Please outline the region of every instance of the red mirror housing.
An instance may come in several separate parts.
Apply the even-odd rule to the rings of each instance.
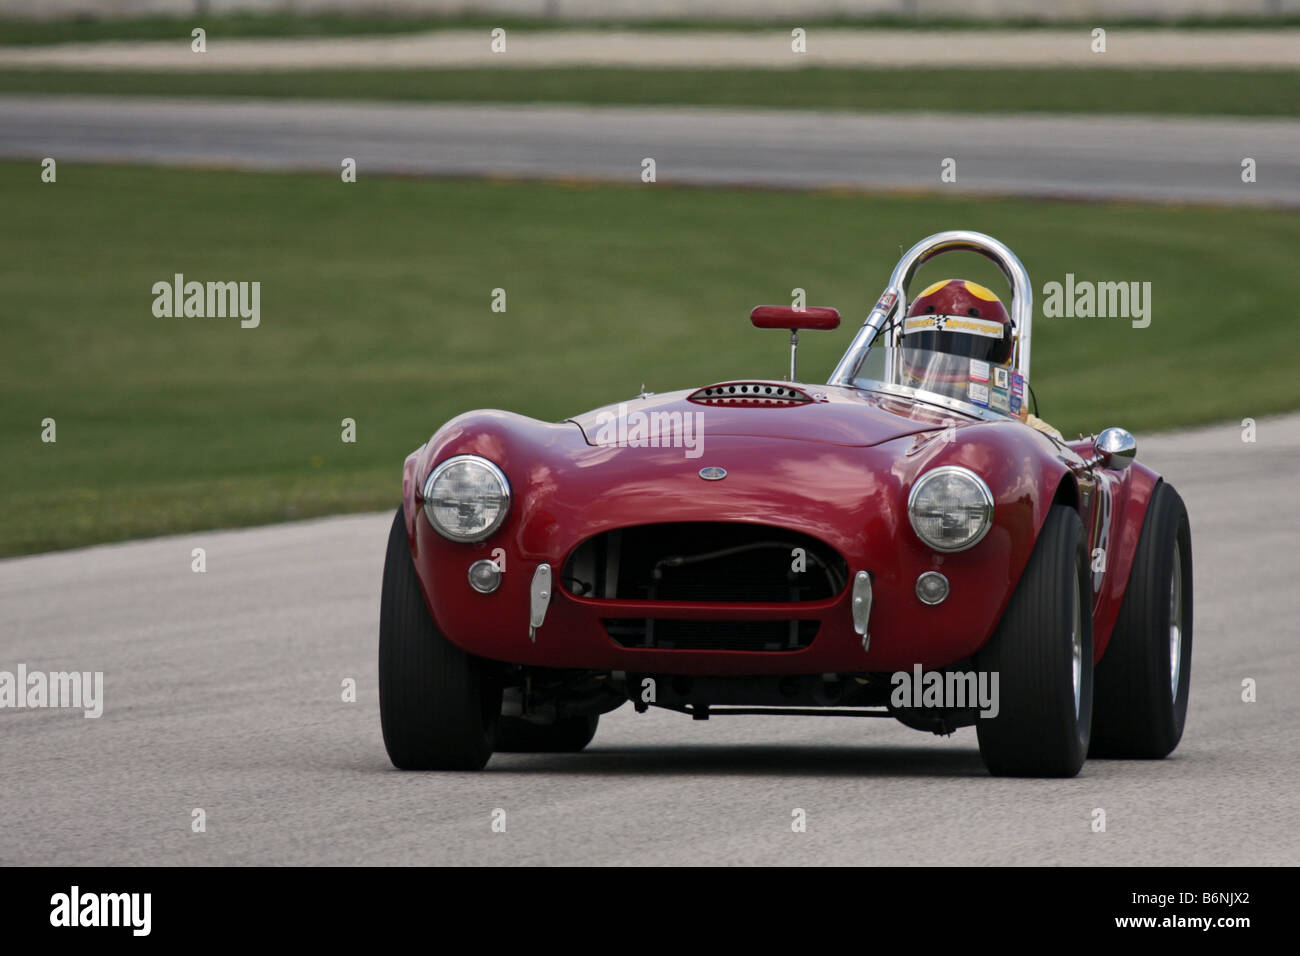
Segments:
[[[837,309],[828,307],[807,307],[802,310],[787,306],[762,305],[754,308],[750,315],[751,321],[755,327],[763,329],[784,329],[792,331],[805,330],[833,330],[839,327],[841,317]]]
[[[833,307],[808,307],[800,309],[787,306],[764,305],[753,308],[750,315],[751,321],[755,327],[762,329],[781,329],[790,331],[790,382],[797,381],[797,346],[799,330],[834,330],[840,325],[840,313]]]

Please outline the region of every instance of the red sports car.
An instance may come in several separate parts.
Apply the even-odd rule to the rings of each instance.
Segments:
[[[838,326],[835,309],[762,306],[752,312],[754,325],[791,331],[791,379],[720,382],[689,391],[640,396],[555,424],[491,409],[456,416],[407,458],[383,577],[379,656],[381,724],[389,757],[403,769],[479,769],[495,751],[579,751],[591,741],[600,715],[625,705],[671,709],[698,719],[747,714],[882,716],[941,735],[974,724],[982,758],[994,775],[1074,776],[1090,755],[1163,758],[1180,740],[1187,709],[1192,639],[1192,556],[1187,512],[1176,490],[1135,460],[1135,440],[1119,427],[1071,442],[1029,412],[1032,288],[1023,265],[1004,244],[979,232],[951,231],[931,236],[908,250],[826,385],[799,383],[795,363],[798,331]],[[1010,312],[988,288],[960,279],[940,281],[909,300],[909,288],[920,265],[947,251],[977,251],[997,264],[1013,290]]]

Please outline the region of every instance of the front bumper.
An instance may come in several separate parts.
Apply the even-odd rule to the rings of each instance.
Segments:
[[[505,567],[501,586],[494,594],[479,594],[468,585],[467,570],[472,561],[493,555],[488,545],[457,545],[440,538],[421,517],[415,523],[417,564],[437,626],[454,644],[477,656],[528,666],[702,675],[853,673],[942,667],[968,658],[987,642],[1011,592],[1009,540],[995,528],[974,550],[980,555],[933,555],[920,546],[894,544],[844,556],[850,567],[849,582],[840,593],[826,600],[785,603],[614,600],[575,596],[556,579],[568,555],[565,550],[539,557],[498,548],[497,558]],[[666,649],[624,646],[611,634],[606,622],[628,620],[715,622],[720,634],[737,622],[815,622],[816,633],[806,647],[766,650]],[[939,569],[950,579],[951,592],[943,604],[924,605],[915,594],[915,579],[925,571]],[[854,626],[854,579],[860,570],[870,574],[872,598],[867,627],[869,644]],[[538,625],[534,580],[540,564],[550,565],[552,586]]]

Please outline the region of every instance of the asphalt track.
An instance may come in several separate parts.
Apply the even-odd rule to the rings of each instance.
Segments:
[[[1157,762],[1090,761],[1079,778],[1063,781],[993,779],[981,769],[973,729],[938,739],[884,720],[752,717],[697,722],[666,712],[637,716],[628,706],[605,718],[590,750],[577,756],[496,755],[482,773],[401,773],[390,768],[381,743],[377,705],[376,636],[382,558],[390,514],[362,515],[237,531],[187,535],[0,561],[0,670],[103,670],[105,713],[97,720],[66,710],[0,710],[0,865],[27,864],[860,864],[1300,864],[1300,775],[1295,728],[1300,717],[1296,531],[1300,524],[1294,478],[1300,455],[1300,415],[1258,421],[1257,442],[1246,444],[1237,422],[1179,435],[1139,436],[1139,457],[1165,473],[1189,503],[1195,547],[1196,613],[1190,713],[1183,743],[1171,758]],[[194,547],[206,548],[207,572],[190,571]],[[1258,702],[1240,700],[1244,678],[1258,681]],[[794,809],[807,811],[807,832],[791,831]],[[342,702],[342,681],[356,679],[357,701]],[[1106,832],[1091,830],[1095,807],[1106,810]],[[206,833],[190,829],[195,807],[206,813]],[[496,809],[505,810],[506,832],[491,830]]]
[[[381,173],[597,180],[641,185],[644,158],[655,159],[657,185],[748,185],[768,187],[878,189],[929,192],[1300,206],[1300,121],[1280,119],[834,113],[809,111],[439,105],[68,96],[0,96],[0,158],[57,159],[61,178],[73,174],[62,164],[97,161],[339,173],[344,157],[356,159],[358,179]],[[1242,183],[1242,162],[1254,158],[1257,182]],[[956,182],[940,181],[945,158],[955,160]]]

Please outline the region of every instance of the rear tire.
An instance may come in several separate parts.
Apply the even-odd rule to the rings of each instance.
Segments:
[[[517,717],[502,717],[499,725],[495,749],[499,752],[542,753],[574,753],[582,751],[594,737],[599,721],[599,715],[594,715],[563,718],[550,725],[538,725]]]
[[[1110,642],[1096,670],[1096,710],[1090,757],[1161,759],[1176,749],[1184,729],[1189,695],[1192,646],[1192,555],[1189,522],[1184,502],[1171,485],[1157,484],[1147,511],[1123,602]]]
[[[406,770],[477,770],[483,767],[493,752],[503,692],[497,668],[491,662],[466,654],[439,633],[425,602],[411,555],[402,509],[398,509],[390,532],[382,585],[379,650],[379,698],[382,732],[388,754],[395,767]]]
[[[999,674],[998,714],[992,718],[978,717],[976,723],[981,757],[991,773],[998,776],[1073,777],[1080,771],[1088,751],[1092,712],[1093,670],[1092,622],[1086,541],[1079,515],[1068,506],[1052,506],[1019,584],[993,637],[975,659],[978,670]]]

